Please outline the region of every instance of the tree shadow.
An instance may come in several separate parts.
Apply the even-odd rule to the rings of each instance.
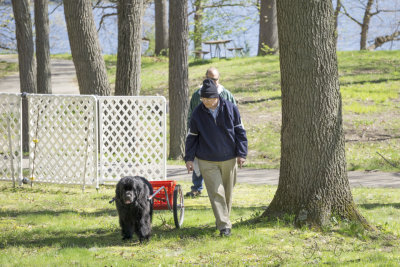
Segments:
[[[385,204],[381,203],[367,203],[365,204],[358,204],[357,206],[361,207],[362,208],[370,210],[372,209],[388,207],[392,207],[398,209],[400,209],[400,203],[389,203]]]
[[[19,211],[13,210],[9,211],[1,210],[0,213],[0,218],[11,217],[16,218],[14,217],[27,216],[59,216],[65,214],[70,214],[72,213],[77,215],[78,216],[94,217],[103,216],[117,216],[117,210],[114,208],[110,208],[108,209],[104,209],[92,212],[80,211],[75,210],[71,209],[56,210],[49,210],[27,211]]]
[[[0,242],[0,250],[10,246],[31,248],[48,246],[51,247],[57,246],[63,248],[87,248],[98,247],[121,246],[136,246],[141,245],[138,239],[135,235],[132,240],[122,240],[121,232],[119,227],[110,226],[91,228],[87,229],[73,230],[54,230],[44,231],[42,229],[24,234],[24,238],[21,238],[21,234],[14,235],[15,232],[10,233],[11,236],[3,235],[3,242]],[[169,239],[174,239],[177,235],[182,239],[195,239],[212,236],[219,237],[219,233],[213,223],[204,225],[183,227],[179,229],[164,224],[158,225],[153,224],[152,237],[153,241]],[[118,222],[116,210],[105,209],[100,211],[92,212],[79,212],[71,210],[53,211],[23,212],[1,212],[0,217],[9,216],[38,215],[46,215],[57,216],[63,213],[75,213],[80,215],[99,216],[116,216],[115,221]],[[249,210],[256,210],[260,207],[242,207],[233,209],[237,212],[245,212]],[[252,223],[254,220],[242,220],[238,223],[232,223],[236,227],[243,225]],[[211,210],[211,207],[204,207],[203,210]],[[193,210],[199,210],[199,207],[194,207]],[[191,207],[185,210],[191,210]]]
[[[197,59],[199,60],[195,60],[191,62],[188,63],[189,67],[198,66],[206,65],[211,63],[214,62],[210,59]]]
[[[340,82],[341,87],[342,86],[351,85],[361,84],[361,85],[365,84],[369,84],[369,83],[373,84],[384,83],[391,81],[396,81],[400,80],[400,78],[395,78],[391,79],[381,78],[382,79],[370,80],[358,81],[344,82]],[[348,76],[353,76],[351,75],[345,75]],[[356,76],[355,74],[354,76]]]
[[[264,102],[268,101],[277,100],[281,100],[281,96],[275,96],[277,97],[265,98],[253,100],[246,100],[238,101],[238,104],[251,104]]]

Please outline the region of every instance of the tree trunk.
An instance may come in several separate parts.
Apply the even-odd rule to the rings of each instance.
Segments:
[[[342,5],[341,0],[337,0],[336,6],[334,14],[334,21],[335,37],[335,41],[337,45],[338,31],[338,22],[340,11],[342,7]]]
[[[167,5],[167,1],[165,0],[155,0],[155,54],[157,55],[161,55],[165,56],[167,55],[168,43],[168,36]]]
[[[37,93],[35,77],[35,66],[34,49],[32,29],[32,25],[28,0],[13,0],[12,3],[15,21],[16,35],[18,54],[20,85],[21,92],[32,93]],[[22,116],[23,120],[23,129],[22,133],[23,143],[23,151],[25,152],[29,151],[29,135],[28,112],[28,105],[26,99],[23,99],[23,112]]]
[[[339,84],[335,37],[333,18],[332,0],[311,1],[305,0],[296,1],[288,0],[279,0],[277,4],[279,33],[282,103],[281,155],[280,174],[278,188],[273,200],[263,215],[272,217],[281,216],[286,213],[296,215],[296,222],[300,224],[306,223],[312,226],[322,226],[328,223],[333,215],[360,221],[367,227],[367,222],[358,212],[353,201],[346,170],[345,143],[342,122],[342,105]]]
[[[276,0],[260,0],[260,22],[259,35],[258,56],[267,54],[276,53],[278,49],[279,44],[278,43],[278,32],[277,21],[276,4]],[[263,49],[266,44],[269,48],[268,52],[264,49]]]
[[[140,76],[141,72],[141,56],[142,22],[143,0],[118,0],[118,51],[117,64],[115,88],[115,95],[139,95],[141,84]]]
[[[36,48],[37,70],[37,89],[38,93],[45,94],[52,94],[51,81],[50,52],[49,39],[49,29],[48,6],[48,0],[35,0],[34,5],[35,20],[36,36]]]
[[[197,51],[201,51],[202,49],[202,35],[204,31],[203,23],[202,18],[203,20],[203,13],[202,0],[196,0],[195,3],[194,25],[194,50]],[[203,54],[197,53],[195,55],[196,58],[201,58]]]
[[[73,61],[75,66],[79,86],[81,94],[110,95],[110,86],[109,84],[104,60],[102,56],[96,28],[92,11],[91,1],[83,0],[64,0],[64,10],[66,23]]]
[[[366,50],[367,48],[367,40],[369,28],[369,25],[371,17],[371,8],[374,1],[375,0],[368,0],[363,19],[363,22],[361,26],[361,33],[360,46],[360,50]]]
[[[169,103],[170,125],[170,153],[169,157],[173,159],[177,159],[182,157],[184,153],[184,149],[185,139],[187,131],[186,127],[186,123],[188,111],[188,99],[189,97],[188,82],[188,5],[186,0],[170,0],[169,5]]]

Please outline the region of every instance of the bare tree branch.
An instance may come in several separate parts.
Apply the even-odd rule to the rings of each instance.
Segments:
[[[248,7],[255,6],[251,4],[249,4],[247,5],[243,3],[237,3],[235,4],[216,4],[204,6],[202,6],[202,9],[212,8],[229,7],[235,7],[237,6]],[[195,13],[195,11],[192,11],[188,13],[188,17],[189,16]]]
[[[387,163],[396,168],[398,168],[400,167],[396,164],[391,162],[378,152],[375,152],[382,157]]]
[[[356,23],[361,27],[362,25],[363,24],[349,14],[347,11],[346,7],[343,5],[342,6],[344,12],[340,12]]]
[[[381,46],[385,43],[391,41],[398,40],[400,39],[396,37],[400,35],[400,31],[397,31],[390,35],[376,37],[373,44],[366,49],[370,50],[373,50]]]
[[[99,32],[104,22],[105,18],[112,16],[116,16],[118,14],[116,13],[108,13],[110,14],[106,14],[102,15],[99,25],[99,27],[97,31]]]
[[[59,3],[55,6],[57,7],[54,7],[52,11],[49,12],[49,16],[53,14],[57,8],[61,6],[62,4],[62,2]]]

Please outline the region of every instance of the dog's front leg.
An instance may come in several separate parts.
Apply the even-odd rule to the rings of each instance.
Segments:
[[[151,233],[151,217],[149,213],[147,212],[140,217],[140,220],[137,221],[135,226],[137,234],[141,243],[150,239]]]

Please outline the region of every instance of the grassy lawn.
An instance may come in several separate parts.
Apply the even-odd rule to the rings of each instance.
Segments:
[[[0,186],[0,266],[141,266],[168,265],[237,266],[272,265],[305,266],[311,264],[349,266],[395,266],[400,264],[400,189],[383,189],[359,188],[353,189],[354,198],[361,212],[370,222],[378,227],[379,232],[365,232],[358,225],[333,219],[332,226],[320,231],[315,231],[305,228],[300,229],[293,226],[293,219],[290,215],[283,221],[255,221],[272,199],[277,187],[256,185],[238,184],[234,192],[234,200],[231,218],[233,223],[233,235],[229,238],[220,238],[215,228],[214,219],[206,194],[197,199],[185,199],[185,219],[182,229],[174,229],[172,211],[155,211],[153,223],[153,236],[150,242],[141,245],[135,237],[132,241],[122,242],[115,205],[107,203],[114,195],[114,187],[102,187],[99,192],[90,187],[84,194],[78,186],[64,187],[52,185],[38,184],[32,188],[26,186],[12,190],[11,183],[2,182]],[[182,183],[184,192],[190,189],[189,183]]]
[[[0,78],[1,78],[16,72],[18,71],[18,64],[16,63],[12,63],[4,61],[0,61]]]

